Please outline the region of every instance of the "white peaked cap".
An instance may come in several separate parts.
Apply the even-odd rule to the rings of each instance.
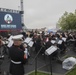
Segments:
[[[17,35],[16,35],[11,38],[14,40],[22,39],[23,35],[21,34]]]

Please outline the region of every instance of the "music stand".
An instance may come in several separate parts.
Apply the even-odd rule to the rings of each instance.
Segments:
[[[57,47],[53,45],[47,49],[46,51],[45,49],[45,53],[48,57],[50,54],[49,60],[50,58],[50,69],[51,75],[52,75],[52,58],[51,54],[57,50]]]
[[[44,46],[42,46],[36,55],[32,62],[31,64],[30,62],[31,66],[34,61],[35,61],[35,75],[37,75],[37,58],[40,52]]]

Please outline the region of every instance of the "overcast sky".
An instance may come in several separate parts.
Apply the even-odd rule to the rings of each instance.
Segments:
[[[63,14],[65,11],[70,12],[74,12],[76,8],[76,0],[23,0],[24,2],[24,22],[27,28],[41,28],[45,27],[54,28],[56,27],[56,24],[59,19]],[[2,7],[3,8],[7,8],[20,10],[20,0],[0,0],[0,9]]]

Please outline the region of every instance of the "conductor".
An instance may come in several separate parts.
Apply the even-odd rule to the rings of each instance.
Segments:
[[[22,44],[23,39],[22,41],[22,39],[23,35],[17,35],[13,36],[12,40],[13,38],[13,44],[9,51],[10,59],[11,59],[10,64],[9,71],[10,69],[10,74],[13,75],[24,75],[24,66],[26,59],[26,55],[24,53],[24,49],[21,44]]]

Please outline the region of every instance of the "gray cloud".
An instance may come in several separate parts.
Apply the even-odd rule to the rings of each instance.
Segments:
[[[25,11],[26,9],[25,13],[25,17],[28,17],[26,18],[25,19],[25,24],[28,26],[26,27],[33,28],[48,27],[48,26],[52,28],[57,26],[56,25],[56,24],[58,20],[63,14],[65,11],[70,12],[74,12],[76,5],[76,1],[74,0],[69,0],[71,1],[67,0],[56,0],[58,1],[54,0],[26,0],[24,1],[28,4],[25,5]]]
[[[65,11],[70,12],[74,12],[76,8],[76,0],[24,0],[24,13],[25,11],[24,16],[24,22],[27,28],[37,28],[46,27],[55,28],[56,26],[56,24],[58,20],[63,14]],[[9,8],[13,9],[17,9],[20,10],[20,0],[0,0],[0,7]]]

